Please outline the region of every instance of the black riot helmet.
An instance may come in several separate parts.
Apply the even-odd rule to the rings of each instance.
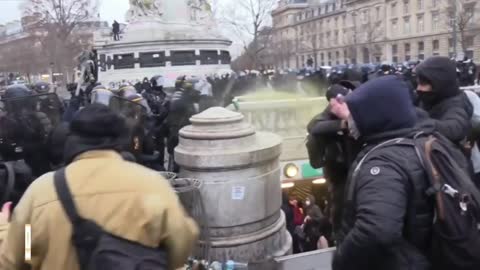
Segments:
[[[49,84],[45,82],[38,82],[34,84],[33,88],[36,93],[41,94],[48,93],[50,90],[50,84]]]
[[[16,84],[8,87],[7,88],[3,96],[2,97],[3,99],[20,98],[30,96],[32,95],[32,91],[24,85],[22,84]]]
[[[152,77],[150,81],[152,86],[153,90],[158,91],[164,90],[163,89],[165,83],[165,80],[163,76],[159,75]]]

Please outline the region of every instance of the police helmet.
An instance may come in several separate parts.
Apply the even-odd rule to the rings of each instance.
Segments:
[[[50,91],[50,84],[45,82],[36,82],[38,83],[34,84],[33,89],[34,89],[36,93],[42,94],[47,93]]]
[[[110,103],[111,98],[114,96],[114,93],[103,86],[101,85],[94,87],[91,94],[91,102],[92,104],[96,103],[103,104],[108,106]]]
[[[119,95],[124,98],[125,98],[131,95],[137,94],[136,88],[130,85],[122,85],[119,89]]]
[[[16,98],[20,98],[30,96],[32,95],[32,92],[29,88],[22,84],[13,84],[15,85],[8,86],[2,98],[5,99]]]
[[[150,81],[153,88],[163,88],[165,83],[165,78],[163,76],[159,75],[152,77]]]

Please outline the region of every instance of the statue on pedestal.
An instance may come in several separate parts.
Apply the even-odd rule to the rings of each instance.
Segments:
[[[191,22],[202,24],[206,24],[208,25],[213,24],[213,16],[211,7],[207,0],[188,0],[187,4],[190,9],[190,18]]]
[[[162,0],[130,0],[130,8],[127,14],[127,21],[132,22],[147,19],[151,19],[158,20],[162,18],[163,14],[163,8],[162,3],[161,5]]]

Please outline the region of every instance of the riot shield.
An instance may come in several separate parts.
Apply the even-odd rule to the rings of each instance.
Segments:
[[[2,101],[6,114],[15,119],[25,119],[26,116],[37,120],[42,124],[45,137],[49,135],[52,130],[61,122],[63,111],[63,106],[58,96],[54,93],[44,93],[46,94],[31,95],[17,98],[3,99]]]
[[[109,107],[115,112],[121,115],[126,118],[127,126],[129,130],[128,139],[128,143],[127,147],[129,151],[133,153],[137,158],[143,154],[143,147],[145,139],[145,126],[146,122],[147,112],[146,108],[139,104],[117,96],[112,96],[109,103]]]

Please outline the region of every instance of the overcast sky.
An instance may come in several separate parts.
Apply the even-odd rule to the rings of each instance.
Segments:
[[[110,22],[116,19],[123,22],[124,20],[125,14],[128,9],[129,5],[129,0],[100,0],[100,12],[102,19],[106,20]],[[20,12],[19,5],[25,0],[0,0],[0,23],[5,23],[10,21],[20,19]]]
[[[100,15],[102,19],[112,23],[114,19],[120,22],[125,22],[125,15],[129,7],[129,0],[99,0],[100,6]],[[20,19],[21,14],[19,5],[27,0],[0,0],[0,24],[4,24],[11,21]],[[232,53],[235,57],[241,52],[242,45],[237,35],[232,35],[230,31],[224,31],[228,38],[234,40],[234,44],[231,48]],[[217,0],[223,6],[227,6],[231,3],[235,3],[236,0]]]

